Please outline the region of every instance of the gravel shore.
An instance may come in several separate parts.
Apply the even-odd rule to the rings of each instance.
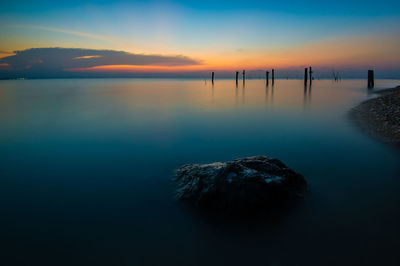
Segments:
[[[369,134],[385,142],[394,144],[400,148],[400,85],[399,87],[375,92],[381,96],[366,101],[354,108],[350,110],[350,116],[361,128]]]

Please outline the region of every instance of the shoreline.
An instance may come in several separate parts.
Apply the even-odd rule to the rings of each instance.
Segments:
[[[375,92],[373,92],[380,96],[367,100],[361,103],[349,111],[349,114],[351,118],[357,125],[360,128],[365,132],[373,137],[378,139],[386,143],[392,144],[399,148],[400,148],[400,86]]]

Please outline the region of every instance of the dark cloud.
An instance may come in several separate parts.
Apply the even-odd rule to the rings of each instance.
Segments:
[[[134,54],[121,51],[85,49],[69,48],[33,48],[21,51],[15,51],[13,55],[5,57],[0,59],[0,64],[8,64],[8,70],[5,71],[9,74],[15,74],[31,76],[48,76],[50,77],[59,75],[69,69],[84,68],[106,65],[131,65],[142,66],[146,65],[175,66],[196,65],[200,62],[185,56],[170,56],[154,55]]]

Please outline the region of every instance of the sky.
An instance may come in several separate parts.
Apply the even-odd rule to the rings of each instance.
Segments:
[[[341,72],[343,77],[361,77],[370,69],[375,69],[378,77],[400,78],[400,1],[388,0],[384,1],[358,0],[316,1],[312,0],[294,1],[211,1],[207,0],[199,1],[67,1],[3,0],[0,9],[0,77],[44,77],[127,76],[203,76],[214,70],[217,76],[230,76],[235,71],[245,69],[252,75],[262,75],[267,69],[276,68],[277,76],[301,77],[304,67],[312,65],[316,73],[327,78],[334,70]]]

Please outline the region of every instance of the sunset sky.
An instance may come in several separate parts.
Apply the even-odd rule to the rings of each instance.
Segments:
[[[318,1],[310,0],[281,2],[277,1],[125,1],[15,1],[3,0],[0,9],[0,77],[13,76],[49,77],[99,74],[114,73],[173,73],[174,75],[212,71],[226,73],[242,69],[253,71],[275,68],[294,78],[303,67],[311,65],[323,75],[334,69],[346,72],[349,77],[359,75],[369,68],[375,68],[378,76],[387,77],[400,76],[400,1],[391,0],[378,2],[369,0],[345,1]],[[56,47],[69,49],[39,49],[24,51],[33,48],[52,48]]]

